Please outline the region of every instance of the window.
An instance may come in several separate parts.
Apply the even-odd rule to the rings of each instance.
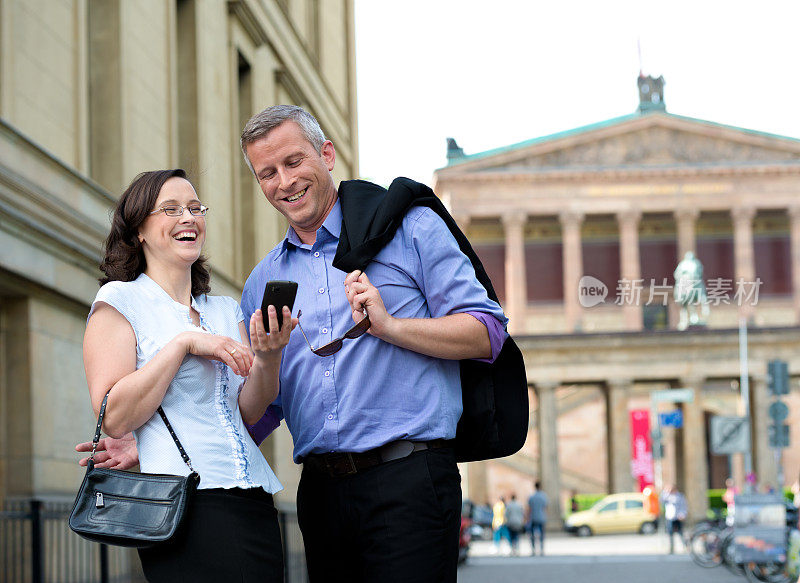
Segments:
[[[601,508],[600,508],[598,512],[602,513],[607,512],[612,512],[617,510],[618,508],[618,502],[612,502],[608,504]]]

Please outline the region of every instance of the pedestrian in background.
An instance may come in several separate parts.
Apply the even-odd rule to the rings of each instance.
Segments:
[[[662,501],[664,505],[664,513],[667,531],[669,538],[670,554],[674,554],[674,533],[678,534],[685,550],[686,544],[683,538],[683,521],[686,519],[688,512],[687,504],[684,495],[678,491],[677,487],[673,484],[662,494]]]
[[[577,491],[573,489],[570,496],[570,513],[574,513],[579,511],[579,503],[577,497]]]
[[[535,489],[533,494],[528,498],[528,527],[530,534],[530,538],[532,555],[536,555],[536,535],[538,531],[539,540],[540,555],[544,555],[544,540],[545,526],[547,519],[546,509],[548,502],[546,494],[541,491],[541,483],[537,480],[534,485]]]
[[[800,478],[793,483],[791,487],[791,491],[793,496],[792,501],[795,507],[800,507]]]
[[[725,480],[726,489],[721,499],[726,503],[727,510],[726,517],[726,524],[729,526],[733,526],[735,505],[735,496],[740,492],[733,479],[729,477]]]
[[[516,494],[512,493],[509,501],[506,507],[506,527],[508,531],[509,540],[511,548],[511,555],[519,555],[519,538],[525,529],[525,521],[524,510],[522,506],[517,500]]]
[[[506,524],[506,507],[504,497],[500,497],[493,507],[493,518],[492,523],[494,544],[496,553],[500,553],[501,540],[504,538],[510,541]]]

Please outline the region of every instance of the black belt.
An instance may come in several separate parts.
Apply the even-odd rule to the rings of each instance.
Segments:
[[[310,454],[303,459],[303,467],[335,477],[350,475],[377,465],[406,457],[418,451],[452,446],[452,440],[436,439],[429,441],[421,441],[399,440],[365,452],[335,452],[324,454]]]

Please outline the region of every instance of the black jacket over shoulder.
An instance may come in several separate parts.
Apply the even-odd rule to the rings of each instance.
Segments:
[[[490,364],[473,360],[460,360],[462,390],[463,412],[458,424],[455,442],[456,459],[460,462],[474,461],[506,456],[518,451],[526,440],[528,428],[528,395],[526,374],[522,354],[510,335],[495,362]],[[410,208],[419,205],[430,207],[441,217],[455,238],[461,250],[472,263],[478,280],[485,288],[489,298],[499,303],[496,293],[482,264],[465,236],[435,193],[427,186],[407,178],[399,177],[394,180],[388,190],[370,182],[359,180],[344,181],[340,184],[338,192],[343,217],[340,238],[333,266],[343,271],[363,270],[377,253],[392,239]]]

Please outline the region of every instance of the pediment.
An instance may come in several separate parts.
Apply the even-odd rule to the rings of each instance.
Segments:
[[[658,167],[680,165],[729,165],[800,162],[800,141],[669,115],[654,115],[641,117],[596,131],[577,132],[565,137],[544,138],[516,149],[510,148],[496,155],[485,156],[475,162],[467,161],[465,171],[513,171],[565,169]]]
[[[506,169],[525,168],[562,168],[596,166],[608,167],[619,166],[656,166],[680,164],[717,164],[767,162],[783,162],[800,159],[800,154],[748,144],[662,127],[654,127],[556,150],[536,156],[531,156],[505,166]]]

